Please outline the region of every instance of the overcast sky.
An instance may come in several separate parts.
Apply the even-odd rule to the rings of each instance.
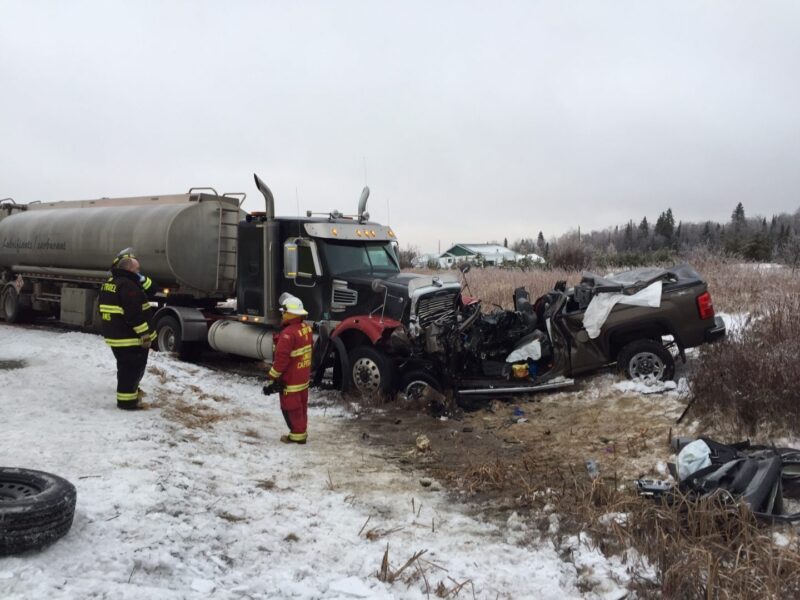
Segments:
[[[191,186],[213,185],[219,192],[247,191],[246,209],[259,210],[264,205],[251,179],[254,170],[274,189],[278,214],[296,214],[297,208],[354,212],[365,180],[372,190],[369,210],[375,220],[390,221],[402,241],[431,252],[452,242],[556,235],[579,226],[584,230],[654,217],[670,206],[678,220],[726,219],[740,200],[749,215],[796,211],[800,201],[800,2],[598,2],[384,2],[14,1],[0,0],[0,195],[24,202],[184,192]]]

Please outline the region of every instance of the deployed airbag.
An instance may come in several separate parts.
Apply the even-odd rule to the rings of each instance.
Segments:
[[[583,324],[590,338],[594,339],[598,337],[602,328],[614,306],[618,303],[637,306],[656,308],[660,307],[662,292],[662,281],[658,280],[633,295],[627,295],[620,293],[598,293],[591,300],[584,315]]]

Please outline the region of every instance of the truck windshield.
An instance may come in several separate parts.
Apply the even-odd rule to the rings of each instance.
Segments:
[[[351,272],[380,272],[384,273],[388,272],[395,273],[400,271],[398,262],[392,244],[388,242],[380,242],[368,243],[352,241],[345,241],[325,240],[323,249],[328,268],[333,276]]]

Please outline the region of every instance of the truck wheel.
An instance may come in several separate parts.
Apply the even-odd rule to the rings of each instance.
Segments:
[[[18,323],[21,318],[21,314],[22,310],[20,305],[19,296],[15,288],[11,285],[7,285],[3,290],[0,299],[2,303],[0,307],[2,310],[2,316],[5,321],[9,323]]]
[[[48,473],[25,469],[0,467],[0,557],[20,553],[24,551],[41,548],[57,540],[66,534],[72,525],[76,501],[76,489],[71,483],[62,478]]]
[[[180,352],[182,345],[182,340],[180,324],[174,317],[168,316],[164,316],[156,323],[156,334],[157,332],[156,345],[158,350],[163,352],[176,353]]]
[[[668,350],[659,342],[647,339],[642,339],[630,343],[623,347],[618,356],[617,361],[618,368],[628,379],[637,380],[646,380],[665,381],[673,379],[675,368],[674,358]]]
[[[389,358],[382,352],[372,346],[364,345],[356,347],[349,352],[350,369],[352,384],[356,390],[365,396],[380,394],[387,395],[393,391],[394,373],[394,366]]]
[[[192,361],[197,359],[202,351],[203,345],[199,342],[187,342],[183,341],[181,327],[177,319],[171,316],[165,316],[160,318],[156,325],[157,336],[156,341],[157,350],[177,354],[179,359],[185,361]]]

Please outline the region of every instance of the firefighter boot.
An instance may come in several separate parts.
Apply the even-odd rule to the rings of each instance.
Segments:
[[[289,434],[281,436],[280,441],[287,444],[307,444],[307,434]]]

